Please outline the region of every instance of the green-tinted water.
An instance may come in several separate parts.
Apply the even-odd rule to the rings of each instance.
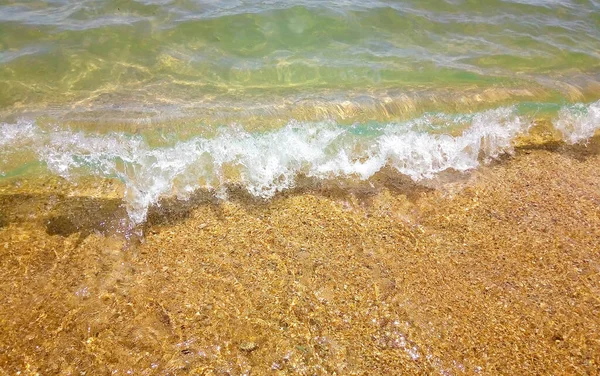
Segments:
[[[215,121],[258,117],[257,123],[267,115],[314,120],[323,117],[379,119],[409,117],[424,110],[467,110],[526,100],[553,102],[597,100],[600,94],[600,4],[596,1],[346,1],[329,3],[321,1],[129,1],[106,0],[2,1],[0,7],[0,113],[6,118],[30,112],[66,119],[113,122],[186,117]],[[368,112],[363,118],[357,112]]]
[[[600,4],[597,0],[579,1],[496,0],[492,1],[284,1],[98,0],[0,1],[0,178],[16,177],[42,169],[70,179],[85,176],[117,178],[124,183],[127,209],[135,224],[144,221],[148,208],[163,196],[175,194],[182,198],[201,188],[225,198],[230,185],[242,186],[255,196],[268,197],[295,185],[298,174],[318,179],[354,178],[367,179],[387,166],[419,182],[446,170],[466,171],[512,150],[515,139],[544,123],[550,136],[572,143],[588,140],[600,126]]]

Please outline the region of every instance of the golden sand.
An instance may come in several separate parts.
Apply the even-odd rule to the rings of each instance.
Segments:
[[[480,374],[485,375],[598,374],[600,363],[600,149],[597,139],[588,146],[571,148],[554,144],[518,150],[516,155],[465,176],[451,176],[423,187],[414,185],[390,172],[381,172],[370,183],[339,185],[310,182],[269,202],[256,202],[240,193],[220,204],[201,192],[186,203],[168,200],[151,212],[141,239],[127,241],[118,230],[125,214],[111,181],[90,189],[57,180],[7,182],[0,191],[0,368],[4,374],[91,374],[312,375]]]

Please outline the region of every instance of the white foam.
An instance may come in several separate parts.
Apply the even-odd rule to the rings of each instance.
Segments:
[[[417,181],[430,178],[445,170],[467,171],[503,154],[512,152],[512,140],[518,135],[528,131],[531,121],[524,117],[518,116],[514,108],[501,108],[475,114],[455,117],[448,115],[438,116],[448,129],[460,127],[464,129],[459,136],[426,132],[423,128],[429,116],[403,123],[392,123],[357,134],[356,127],[339,126],[333,122],[303,123],[292,121],[281,129],[262,133],[252,133],[235,126],[223,128],[212,138],[197,138],[177,143],[173,146],[151,147],[139,136],[122,134],[98,135],[67,131],[44,132],[32,122],[0,125],[0,155],[9,155],[13,149],[29,149],[54,173],[68,178],[85,175],[121,178],[126,187],[125,199],[129,215],[134,224],[143,222],[151,205],[158,203],[161,197],[173,194],[183,199],[199,188],[224,193],[229,183],[241,184],[251,195],[267,199],[280,191],[294,187],[298,173],[319,179],[345,177],[367,180],[386,165]],[[561,111],[555,125],[570,143],[579,142],[591,136],[600,125],[600,101],[588,106]]]
[[[555,121],[554,125],[562,134],[565,141],[571,144],[583,142],[591,138],[600,127],[600,100],[590,105],[577,104],[563,108],[559,114],[559,118]]]
[[[8,149],[12,149],[16,146],[21,146],[20,143],[27,140],[31,140],[34,132],[34,125],[32,122],[20,121],[15,124],[0,124],[0,152]]]

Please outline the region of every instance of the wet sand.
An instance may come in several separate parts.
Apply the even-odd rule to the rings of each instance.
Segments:
[[[0,188],[0,366],[3,374],[98,374],[303,375],[478,374],[487,375],[598,374],[600,367],[600,145],[598,138],[586,147],[568,147],[553,143],[518,149],[516,154],[467,175],[446,177],[419,187],[388,171],[380,172],[370,183],[337,185],[309,182],[268,202],[256,202],[242,193],[234,193],[229,202],[217,202],[202,191],[186,203],[168,199],[150,213],[142,238],[129,238],[119,230],[124,213],[117,183],[71,185],[58,179],[7,182]]]

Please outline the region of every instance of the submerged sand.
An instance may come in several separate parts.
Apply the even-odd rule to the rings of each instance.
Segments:
[[[320,375],[459,374],[598,374],[600,363],[600,146],[596,140],[586,147],[569,147],[553,144],[519,149],[515,155],[475,172],[417,186],[388,171],[378,174],[369,184],[334,184],[309,182],[268,202],[256,202],[239,192],[226,202],[217,202],[202,191],[187,202],[168,200],[151,212],[141,239],[119,232],[125,213],[114,182],[74,186],[57,179],[6,182],[0,191],[0,366],[3,374],[199,374],[204,375],[279,374]]]

